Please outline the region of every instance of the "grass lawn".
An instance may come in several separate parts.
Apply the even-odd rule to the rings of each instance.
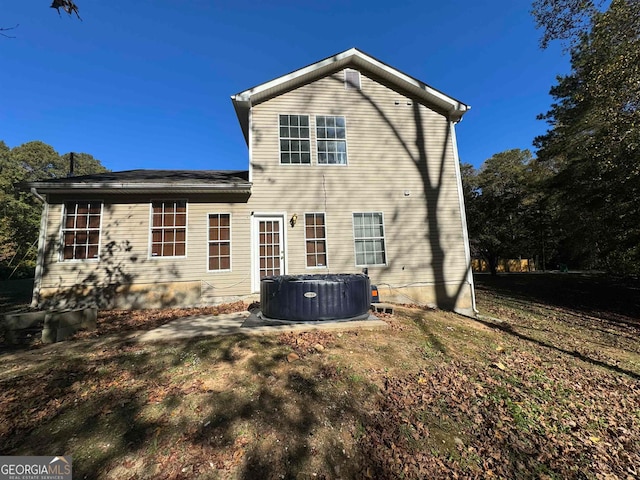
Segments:
[[[572,275],[508,275],[476,277],[480,321],[444,312],[398,306],[394,315],[380,315],[389,324],[387,329],[324,332],[205,338],[159,344],[136,342],[137,333],[194,311],[100,312],[98,332],[82,332],[69,342],[0,350],[0,455],[73,455],[74,478],[119,479],[390,478],[556,478],[631,479],[640,476],[640,291],[637,284],[596,277]],[[224,306],[225,311],[247,308],[241,303]]]

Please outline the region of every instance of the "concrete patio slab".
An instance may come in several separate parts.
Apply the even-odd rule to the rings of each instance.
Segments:
[[[162,326],[144,333],[136,337],[137,342],[160,341],[168,341],[180,339],[189,339],[210,336],[215,336],[239,334],[246,335],[256,335],[298,331],[329,330],[349,330],[357,328],[388,328],[388,324],[372,315],[363,320],[342,321],[325,321],[301,323],[293,323],[274,325],[268,325],[254,313],[248,312],[239,312],[230,314],[212,315],[202,315],[186,317],[174,320]]]

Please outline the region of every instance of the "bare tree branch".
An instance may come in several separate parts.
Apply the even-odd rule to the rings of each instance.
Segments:
[[[61,7],[67,14],[71,15],[75,13],[78,19],[82,21],[82,18],[79,16],[78,7],[73,0],[53,0],[53,1],[50,7],[57,9],[59,16]],[[13,27],[0,27],[0,36],[7,38],[14,38],[16,37],[3,32],[10,31],[16,29],[19,25],[18,23]]]
[[[57,9],[59,16],[61,7],[67,14],[72,15],[72,13],[75,13],[78,19],[82,20],[78,12],[78,8],[74,1],[70,0],[53,0],[51,7]]]
[[[8,38],[15,38],[15,36],[8,35],[2,32],[13,30],[19,26],[19,24],[17,24],[13,27],[0,27],[0,36],[2,36]]]

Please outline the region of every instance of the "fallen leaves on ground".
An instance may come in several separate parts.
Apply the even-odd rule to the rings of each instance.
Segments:
[[[231,303],[197,308],[184,308],[137,310],[107,310],[98,312],[97,323],[97,329],[93,331],[81,331],[74,335],[74,338],[93,338],[110,334],[150,330],[161,326],[171,321],[188,316],[207,315],[218,315],[246,311],[249,305],[241,301]]]
[[[335,342],[335,333],[317,330],[315,331],[296,333],[292,332],[281,334],[278,339],[281,344],[288,345],[298,356],[298,358],[311,354],[317,354],[332,346]]]
[[[373,478],[422,478],[427,471],[442,476],[485,477],[487,470],[501,478],[529,478],[538,474],[546,474],[561,478],[625,478],[635,474],[634,465],[640,465],[640,386],[636,380],[599,371],[586,373],[581,367],[541,359],[540,352],[519,351],[509,355],[509,362],[517,367],[517,373],[478,368],[476,363],[460,359],[439,365],[435,369],[401,377],[387,378],[377,410],[369,414],[364,442],[375,465]]]
[[[124,311],[100,313],[98,333],[84,332],[72,341],[0,355],[0,455],[29,455],[54,449],[74,454],[74,471],[92,478],[176,479],[181,478],[368,478],[372,479],[473,478],[552,478],[637,479],[640,462],[640,357],[637,344],[640,331],[633,322],[621,322],[623,311],[597,319],[595,314],[537,300],[527,309],[522,298],[501,291],[480,289],[479,303],[485,312],[502,320],[479,322],[444,312],[396,306],[395,315],[383,315],[390,329],[297,332],[251,337],[235,336],[141,345],[118,333],[153,328],[180,316],[247,310],[242,302],[206,310]]]

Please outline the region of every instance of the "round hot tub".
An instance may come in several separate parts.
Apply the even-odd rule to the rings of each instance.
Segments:
[[[298,275],[272,276],[261,278],[260,303],[262,313],[265,317],[282,320],[295,321],[316,321],[367,318],[371,302],[371,290],[368,276],[361,274],[321,274],[319,275]]]

